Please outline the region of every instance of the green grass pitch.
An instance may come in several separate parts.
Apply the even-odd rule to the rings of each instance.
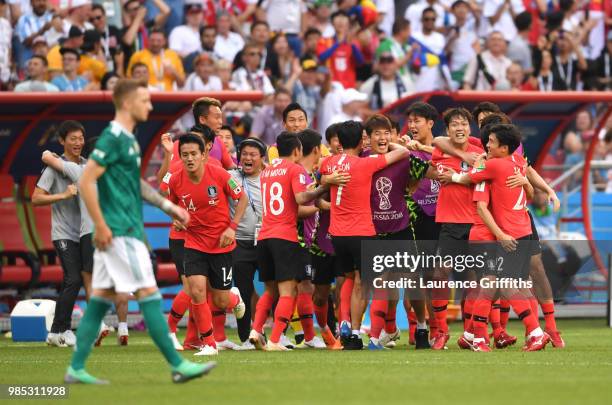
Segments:
[[[113,335],[109,336],[100,348],[95,348],[88,362],[88,370],[96,376],[112,380],[109,386],[70,386],[69,402],[82,404],[149,403],[185,404],[190,403],[225,404],[355,404],[359,403],[378,404],[600,404],[609,403],[612,393],[612,330],[605,327],[603,319],[591,320],[563,320],[558,323],[568,347],[559,351],[549,346],[544,352],[522,353],[519,345],[490,353],[473,353],[458,349],[455,343],[460,327],[458,323],[452,324],[449,350],[441,352],[407,350],[405,332],[395,349],[382,352],[339,352],[300,350],[285,353],[245,352],[222,352],[217,356],[218,366],[209,376],[181,385],[172,384],[168,367],[145,333],[131,333],[129,347],[118,347]],[[39,343],[23,344],[0,338],[0,384],[60,384],[71,354],[71,349],[47,347]],[[510,322],[510,332],[521,336],[522,328],[518,322]],[[192,352],[184,352],[185,357],[193,359]],[[237,338],[232,330],[229,338]],[[207,359],[195,358],[199,362]]]

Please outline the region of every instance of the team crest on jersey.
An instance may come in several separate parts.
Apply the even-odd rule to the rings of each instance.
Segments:
[[[304,174],[300,174],[299,177],[300,184],[306,184],[306,176]]]
[[[440,189],[440,185],[439,181],[435,180],[432,180],[431,183],[431,188],[430,188],[432,193],[438,193]]]
[[[469,170],[469,166],[467,162],[463,161],[462,160],[460,167],[461,167],[461,171],[465,172]]]
[[[213,199],[217,198],[218,194],[218,192],[216,186],[211,186],[213,185],[209,186],[208,185],[207,191],[208,197],[212,199]]]

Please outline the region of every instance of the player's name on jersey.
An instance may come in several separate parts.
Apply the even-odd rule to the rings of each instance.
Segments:
[[[492,288],[511,289],[519,289],[532,288],[533,284],[531,280],[516,279],[510,278],[501,278],[495,279],[483,278],[479,281],[443,280],[426,280],[422,278],[417,279],[404,277],[396,280],[386,280],[382,277],[377,277],[372,280],[372,286],[377,289],[441,289],[446,288],[453,289],[457,288],[466,289],[473,289],[478,287],[490,289]]]
[[[261,175],[263,177],[272,177],[285,176],[287,173],[288,168],[281,168],[277,169],[271,169],[267,171],[263,171]]]

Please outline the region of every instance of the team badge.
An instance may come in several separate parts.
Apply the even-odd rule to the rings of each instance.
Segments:
[[[432,180],[430,189],[432,193],[438,193],[440,189],[440,183],[436,180]]]
[[[461,170],[465,172],[469,170],[469,166],[467,162],[463,161],[462,160],[460,167],[461,165]]]
[[[208,186],[207,191],[208,197],[212,199],[216,198],[218,196],[218,192],[216,186],[211,186]]]

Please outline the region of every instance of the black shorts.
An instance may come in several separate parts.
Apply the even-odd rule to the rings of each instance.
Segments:
[[[232,256],[230,252],[226,253],[221,253],[215,254],[202,252],[191,248],[184,248],[184,269],[186,277],[198,275],[207,277],[212,288],[219,290],[229,290],[232,286],[233,277],[232,276]]]
[[[412,225],[413,231],[413,237],[416,242],[418,252],[422,252],[424,254],[432,255],[436,252],[438,244],[438,240],[440,236],[441,224],[435,222],[435,217],[431,217],[424,214],[420,214]]]
[[[293,280],[297,280],[303,270],[299,265],[304,263],[302,248],[298,243],[282,239],[273,238],[258,241],[257,248],[257,259],[259,266],[259,278],[261,282],[275,281],[279,282]]]
[[[253,240],[243,240],[237,239],[235,248],[232,252],[232,258],[234,263],[242,262],[251,263],[257,263],[257,249],[255,244]]]
[[[395,241],[404,240],[413,240],[414,238],[414,234],[412,229],[409,225],[408,227],[402,230],[395,232],[391,233],[387,233],[378,235],[378,238],[382,240],[391,240]]]
[[[85,235],[81,236],[79,244],[80,246],[81,259],[82,267],[82,271],[91,274],[93,271],[93,267],[94,247],[91,233]]]
[[[539,244],[539,241],[535,240],[531,234],[524,237],[516,239],[518,243],[517,249],[512,252],[508,252],[503,249],[499,243],[497,243],[497,251],[495,260],[489,260],[485,269],[484,274],[496,275],[499,278],[521,279],[526,280],[529,278],[530,264],[532,254],[535,244]]]
[[[299,270],[295,280],[300,281],[312,281],[313,271],[312,273],[311,256],[308,248],[300,247],[301,252],[300,253],[300,257]]]
[[[472,224],[456,223],[442,223],[438,243],[438,254],[442,256],[450,255],[451,256],[464,255],[469,254],[469,236]]]
[[[169,249],[172,261],[173,261],[176,267],[177,272],[179,276],[185,276],[184,261],[184,239],[169,239]]]
[[[528,210],[528,214],[530,219],[532,236],[532,240],[539,242],[533,244],[532,255],[537,255],[542,253],[542,247],[540,241],[539,235],[536,228],[532,213]]]
[[[336,255],[336,266],[338,266],[340,271],[345,274],[350,273],[356,270],[360,270],[361,264],[361,241],[375,240],[375,236],[332,236],[332,242]]]
[[[326,255],[324,256],[311,254],[312,274],[312,278],[313,284],[318,285],[327,285],[331,284],[334,280],[336,276],[336,268],[335,264],[336,260],[336,257],[332,255]],[[344,274],[340,275],[343,276]]]

